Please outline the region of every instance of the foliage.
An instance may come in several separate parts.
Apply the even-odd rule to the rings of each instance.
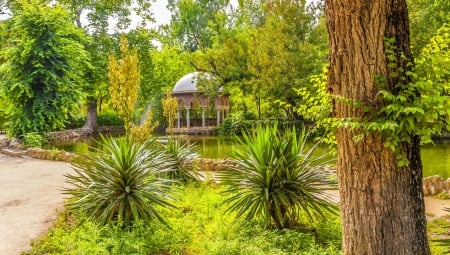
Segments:
[[[167,98],[162,100],[163,110],[163,114],[167,119],[168,129],[168,133],[172,133],[173,132],[173,128],[174,122],[177,118],[178,104],[177,100],[176,98],[172,98],[171,91],[169,90],[166,92]]]
[[[185,51],[189,51],[192,52],[210,47],[212,43],[212,36],[219,34],[225,25],[226,19],[226,11],[229,1],[225,0],[168,0],[168,7],[172,14],[172,18],[170,24],[163,27],[163,30],[167,37],[169,37],[171,42],[183,47]]]
[[[218,131],[219,135],[231,136],[236,135],[240,135],[244,132],[250,127],[252,122],[246,120],[243,115],[238,113],[239,114],[233,114],[228,117],[222,122],[218,128]]]
[[[149,109],[145,115],[144,120],[144,122],[139,125],[140,126],[132,124],[130,130],[130,134],[132,138],[141,143],[146,141],[152,137],[152,133],[154,129],[158,126],[158,122],[153,122],[153,114],[151,110]]]
[[[385,139],[384,146],[397,153],[397,158],[399,166],[409,165],[408,159],[398,150],[401,143],[409,143],[412,136],[420,136],[423,143],[431,142],[432,135],[441,133],[444,129],[449,127],[450,105],[450,98],[447,93],[449,87],[448,80],[449,74],[448,63],[450,58],[448,52],[449,46],[448,29],[444,26],[440,33],[436,35],[424,49],[421,56],[416,61],[416,68],[410,71],[397,68],[395,62],[396,46],[393,38],[385,40],[385,49],[388,61],[388,67],[391,68],[389,78],[399,78],[400,82],[393,88],[387,88],[385,79],[381,77],[376,77],[380,88],[379,95],[383,105],[380,109],[375,111],[368,105],[364,105],[358,102],[349,102],[357,107],[362,107],[365,112],[372,113],[371,119],[359,120],[349,120],[337,125],[349,125],[354,128],[362,128],[367,132],[379,131]],[[402,55],[401,55],[402,61],[411,61]]]
[[[162,123],[166,122],[165,121],[163,113],[163,108],[161,103],[164,97],[164,92],[169,90],[171,91],[178,80],[184,75],[193,71],[193,69],[189,62],[190,62],[190,55],[179,48],[175,47],[168,47],[166,46],[161,49],[151,51],[152,69],[145,72],[152,72],[152,78],[146,84],[142,84],[144,87],[144,92],[147,91],[146,97],[151,97],[152,107],[154,111],[155,119]]]
[[[410,26],[411,44],[414,55],[419,55],[423,48],[428,44],[430,39],[434,36],[439,28],[444,24],[450,22],[449,16],[450,10],[450,2],[446,0],[407,0],[408,5]]]
[[[175,162],[173,170],[166,173],[164,175],[166,178],[179,181],[183,183],[186,183],[190,181],[194,181],[198,180],[198,175],[193,168],[193,163],[195,159],[199,157],[195,144],[189,144],[180,141],[175,138],[171,137],[163,146],[165,152],[172,161]]]
[[[110,82],[109,92],[111,92],[111,101],[114,107],[118,112],[119,116],[123,119],[127,132],[131,128],[134,110],[135,110],[137,99],[140,83],[140,76],[138,66],[138,57],[135,51],[129,49],[127,40],[125,37],[121,37],[121,45],[120,47],[122,58],[117,61],[114,55],[110,55],[109,60],[109,68],[108,75]]]
[[[73,196],[73,200],[66,205],[71,210],[86,213],[87,217],[98,219],[101,226],[110,223],[117,223],[126,227],[140,220],[147,223],[154,218],[164,223],[166,222],[157,211],[157,206],[168,207],[174,207],[168,202],[170,198],[170,181],[160,177],[162,173],[169,171],[170,160],[161,151],[151,147],[153,140],[142,143],[135,143],[131,138],[103,138],[103,149],[98,149],[95,154],[88,154],[83,156],[73,164],[75,173],[67,175],[67,181],[72,187],[65,190],[65,193]]]
[[[449,128],[450,104],[450,99],[448,95],[450,72],[448,66],[450,66],[449,45],[449,25],[444,25],[423,49],[422,53],[416,60],[415,69],[411,71],[401,70],[395,70],[395,64],[391,62],[387,65],[392,69],[390,77],[400,77],[401,81],[412,80],[406,84],[396,84],[396,88],[392,91],[385,87],[385,81],[381,76],[376,77],[380,89],[379,96],[383,105],[378,111],[369,105],[338,97],[332,98],[354,106],[369,114],[369,118],[362,121],[358,119],[331,119],[329,114],[331,109],[330,99],[326,91],[326,84],[324,76],[312,78],[316,90],[316,93],[305,90],[298,90],[299,94],[305,98],[305,106],[299,106],[298,111],[308,119],[315,121],[320,126],[326,127],[329,131],[342,126],[354,128],[360,128],[366,132],[379,131],[385,138],[385,146],[396,152],[399,145],[404,142],[409,142],[412,135],[417,135],[421,137],[423,143],[431,142],[431,136],[439,134],[444,130]],[[394,61],[393,55],[397,51],[393,39],[385,39],[385,50],[389,60]],[[398,154],[397,158],[400,165],[409,164],[404,155]]]
[[[427,222],[427,230],[431,248],[432,254],[446,254],[450,253],[450,233],[449,229],[450,225],[450,219],[449,214],[440,218],[435,219]]]
[[[274,2],[267,7],[267,19],[264,25],[256,29],[250,36],[248,43],[248,54],[249,62],[248,69],[253,77],[247,83],[252,89],[252,94],[259,103],[260,111],[271,116],[283,117],[289,120],[297,120],[298,116],[294,110],[295,105],[302,103],[294,90],[299,88],[307,87],[309,75],[320,72],[321,67],[326,61],[326,40],[320,41],[315,40],[313,31],[319,27],[314,25],[315,18],[313,12],[306,10],[306,1],[283,0]],[[272,102],[284,102],[281,105]]]
[[[162,215],[173,228],[169,229],[156,221],[149,224],[137,224],[125,230],[111,225],[100,227],[92,221],[81,216],[64,214],[60,217],[57,224],[49,230],[48,234],[32,244],[32,250],[25,252],[24,255],[89,254],[109,254],[113,255],[132,254],[138,255],[157,254],[214,255],[236,254],[247,255],[264,255],[268,254],[287,255],[301,254],[320,255],[340,255],[340,226],[338,217],[330,215],[326,222],[310,223],[310,231],[302,232],[295,230],[265,230],[253,222],[239,222],[233,223],[233,217],[225,213],[220,205],[225,198],[221,195],[222,188],[205,184],[195,183],[185,186],[181,191],[179,200],[175,201],[176,206],[182,210],[162,210]]]
[[[124,123],[122,119],[120,119],[116,112],[102,112],[104,113],[101,113],[97,116],[98,120],[98,125],[101,126],[124,126]]]
[[[21,136],[26,133],[35,132],[47,132],[62,129],[72,113],[78,109],[81,98],[80,84],[82,84],[83,68],[89,60],[88,56],[82,44],[87,41],[81,30],[77,29],[71,22],[71,17],[64,9],[56,5],[51,7],[36,0],[14,2],[17,6],[13,11],[13,16],[10,21],[9,36],[6,48],[2,49],[2,55],[7,60],[1,67],[0,71],[3,77],[0,89],[0,93],[4,95],[8,105],[6,112],[9,117],[8,132],[13,136]]]
[[[244,217],[248,220],[259,218],[263,218],[265,226],[268,227],[274,224],[276,228],[288,228],[298,226],[300,217],[305,216],[312,221],[317,216],[325,216],[327,211],[333,212],[336,208],[324,191],[333,188],[333,181],[326,175],[325,166],[331,161],[327,159],[327,152],[318,156],[313,155],[320,142],[314,144],[311,148],[307,148],[307,135],[304,130],[298,135],[294,129],[285,130],[284,134],[278,133],[278,128],[277,124],[264,128],[260,126],[256,129],[255,134],[244,134],[243,138],[239,140],[242,146],[234,151],[231,156],[237,161],[231,166],[231,170],[220,174],[220,179],[223,184],[228,185],[226,192],[231,196],[224,201],[230,205],[228,211],[237,212],[237,217]]]
[[[25,146],[34,147],[41,147],[46,139],[45,140],[45,136],[39,133],[28,133],[24,134],[22,139]]]

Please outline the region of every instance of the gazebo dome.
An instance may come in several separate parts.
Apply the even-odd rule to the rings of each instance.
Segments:
[[[173,89],[173,93],[192,93],[197,92],[197,87],[198,79],[200,75],[204,75],[206,78],[210,78],[210,75],[206,74],[201,74],[198,72],[195,72],[187,74],[180,79],[178,81],[175,85]]]

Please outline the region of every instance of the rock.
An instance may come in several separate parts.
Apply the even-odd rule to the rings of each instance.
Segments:
[[[448,192],[448,187],[446,190],[446,186],[445,182],[443,178],[437,175],[434,176],[430,176],[423,179],[422,182],[424,194],[426,196],[432,196],[437,195],[443,192]]]

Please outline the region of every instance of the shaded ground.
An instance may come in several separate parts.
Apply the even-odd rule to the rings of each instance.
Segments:
[[[64,174],[68,173],[72,171],[69,163],[39,160],[26,157],[22,158],[12,157],[0,154],[0,254],[17,255],[30,248],[30,240],[36,238],[45,233],[48,228],[55,220],[57,212],[63,208],[64,196],[60,193],[64,186]],[[442,200],[426,197],[426,207],[427,215],[429,219],[440,217],[447,214],[443,209],[450,206],[450,200]],[[338,191],[331,193],[338,201]]]

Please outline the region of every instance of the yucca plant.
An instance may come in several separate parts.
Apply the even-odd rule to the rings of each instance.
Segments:
[[[71,187],[65,190],[65,193],[74,196],[66,206],[71,210],[81,211],[89,217],[98,219],[101,226],[113,222],[123,224],[124,227],[132,225],[135,221],[140,220],[146,222],[155,219],[165,223],[164,219],[158,214],[156,207],[175,207],[169,202],[172,198],[170,180],[159,177],[165,172],[171,170],[171,159],[166,156],[163,151],[156,149],[153,139],[143,143],[138,143],[127,137],[122,138],[103,138],[103,147],[92,154],[81,156],[73,165],[75,174],[66,175],[67,181]]]
[[[198,180],[198,174],[195,170],[193,166],[193,162],[195,158],[200,157],[194,144],[189,145],[186,143],[173,138],[170,138],[167,143],[163,145],[163,149],[171,161],[175,163],[173,166],[173,171],[170,171],[164,174],[167,178],[179,181],[183,183],[186,183],[190,181],[194,181]]]
[[[227,212],[236,212],[238,217],[243,217],[247,220],[262,218],[267,227],[274,226],[278,228],[290,228],[298,225],[300,217],[305,216],[310,220],[314,220],[318,216],[325,216],[327,212],[337,212],[337,208],[330,197],[324,191],[328,189],[335,189],[335,182],[324,171],[325,166],[331,162],[328,153],[324,153],[317,155],[313,152],[318,148],[319,143],[308,146],[308,137],[304,129],[298,136],[295,129],[287,129],[284,134],[280,134],[276,124],[265,128],[259,126],[254,133],[245,133],[242,138],[237,138],[241,146],[237,146],[230,156],[236,161],[231,166],[231,171],[221,173],[218,177],[223,184],[228,186],[225,192],[230,195],[224,202],[229,205]]]

